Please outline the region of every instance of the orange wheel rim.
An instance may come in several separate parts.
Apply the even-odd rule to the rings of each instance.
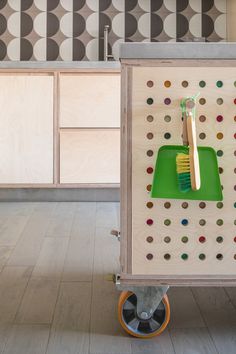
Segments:
[[[118,305],[118,318],[120,323],[124,330],[132,336],[139,338],[147,339],[150,338],[160,335],[166,328],[169,322],[170,318],[170,308],[169,301],[167,295],[165,295],[162,299],[165,309],[165,317],[164,321],[158,330],[148,334],[141,334],[131,331],[124,320],[123,315],[123,306],[126,301],[133,293],[129,291],[123,291],[120,296],[119,298]]]

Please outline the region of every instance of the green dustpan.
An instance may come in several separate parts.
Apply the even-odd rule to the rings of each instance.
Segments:
[[[191,191],[183,192],[179,191],[176,168],[176,155],[179,153],[188,153],[188,147],[184,146],[162,146],[158,152],[152,186],[151,195],[152,198],[179,199],[200,200],[219,201],[223,200],[222,190],[220,180],[216,154],[214,149],[210,147],[198,147],[201,181],[201,188],[197,191],[189,190]]]

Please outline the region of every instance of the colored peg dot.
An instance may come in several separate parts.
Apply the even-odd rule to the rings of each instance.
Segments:
[[[182,218],[181,223],[183,226],[187,226],[188,224],[189,223],[187,219],[183,219]]]
[[[171,103],[171,99],[169,98],[165,98],[164,101],[165,105],[170,105]]]
[[[148,98],[146,102],[147,102],[148,105],[152,105],[154,101],[152,98]]]
[[[149,88],[153,87],[154,84],[152,80],[148,80],[150,81],[147,81],[147,85]]]
[[[171,134],[167,132],[167,133],[164,134],[164,138],[166,139],[170,139],[171,138]]]
[[[169,202],[165,202],[164,205],[165,208],[168,209],[171,207],[171,203]]]
[[[219,79],[216,83],[216,86],[219,88],[223,87],[223,82],[220,80]]]
[[[216,257],[218,260],[222,260],[223,259],[223,255],[219,253],[219,254],[216,255]]]
[[[148,243],[152,243],[153,241],[153,237],[152,236],[148,236],[146,239],[146,240]]]
[[[147,170],[146,170],[148,174],[152,174],[153,172],[153,168],[152,167],[148,167]]]
[[[151,202],[147,202],[146,204],[147,208],[151,209],[153,207],[153,203]]]
[[[169,226],[171,224],[171,220],[170,219],[166,219],[165,221],[164,219],[164,224],[165,226]]]
[[[167,80],[164,82],[164,86],[167,88],[169,88],[171,86],[171,82],[168,80]]]
[[[183,236],[181,240],[183,243],[187,243],[188,241],[188,237],[187,236]]]
[[[153,220],[152,219],[148,219],[146,222],[148,226],[149,224],[149,226],[153,225]]]
[[[167,253],[167,254],[164,255],[164,258],[165,260],[169,260],[171,257],[171,255]]]
[[[223,116],[222,115],[218,115],[216,118],[217,122],[222,122],[223,120]]]
[[[223,237],[222,236],[218,236],[216,239],[217,243],[222,243],[223,241]]]
[[[199,259],[201,260],[205,260],[206,257],[205,254],[201,253],[200,255],[199,253]]]
[[[206,86],[206,82],[203,80],[202,80],[199,82],[199,86],[202,88],[204,88]]]
[[[183,260],[187,260],[188,258],[188,254],[184,253],[181,255],[181,257]]]
[[[199,242],[202,243],[206,242],[206,238],[204,236],[200,236],[199,238]]]
[[[153,259],[153,255],[150,253],[146,255],[146,257],[148,260],[152,260]]]

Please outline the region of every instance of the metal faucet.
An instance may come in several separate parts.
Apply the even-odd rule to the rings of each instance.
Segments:
[[[114,55],[109,55],[108,52],[108,35],[110,26],[109,25],[105,25],[104,28],[104,61],[108,61],[110,58],[110,60],[114,59],[113,56]]]

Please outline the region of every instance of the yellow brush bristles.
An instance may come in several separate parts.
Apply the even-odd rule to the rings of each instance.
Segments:
[[[190,171],[190,160],[189,155],[181,153],[179,153],[176,158],[177,172],[178,174],[185,173],[189,173]]]

